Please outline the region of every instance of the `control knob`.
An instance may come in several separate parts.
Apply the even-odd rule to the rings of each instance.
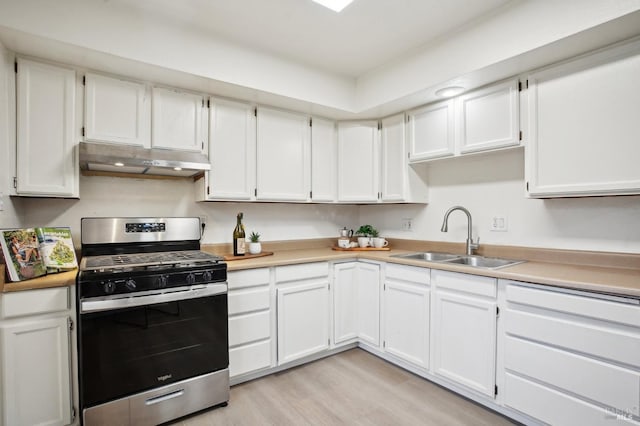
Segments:
[[[132,291],[136,290],[137,286],[136,282],[132,279],[128,279],[125,281],[125,285],[128,290]]]
[[[212,272],[210,271],[204,271],[203,276],[203,280],[206,282],[210,282],[212,279]]]
[[[116,288],[116,284],[112,281],[106,281],[103,286],[103,289],[106,294],[113,294]]]
[[[157,280],[157,284],[159,288],[164,288],[167,286],[168,282],[168,276],[166,275],[160,275]]]
[[[195,284],[196,280],[196,278],[195,274],[191,273],[190,273],[186,276],[186,280],[187,284]]]

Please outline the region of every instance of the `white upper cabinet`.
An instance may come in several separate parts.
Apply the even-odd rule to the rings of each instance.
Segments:
[[[317,118],[313,118],[311,130],[311,189],[312,193],[311,200],[317,202],[331,202],[336,200],[337,184],[337,135],[335,122]]]
[[[102,142],[117,143],[150,147],[150,123],[151,105],[146,84],[95,74],[87,73],[85,77],[85,140]]]
[[[417,161],[450,156],[454,155],[454,104],[453,99],[429,105],[409,112],[408,115],[408,131],[410,155],[410,161]]]
[[[257,111],[257,199],[273,201],[307,201],[310,195],[311,157],[310,141],[311,135],[310,120],[308,116],[279,110],[260,107]]]
[[[78,159],[75,144],[77,133],[75,117],[76,95],[76,77],[75,70],[24,59],[18,57],[17,88],[17,108],[16,191],[17,195],[56,197],[79,197]]]
[[[399,114],[382,120],[381,133],[381,197],[382,201],[404,201],[407,182],[407,165],[408,161],[405,146],[405,118],[404,114]]]
[[[406,133],[406,117],[403,113],[386,118],[381,121],[381,153],[380,194],[382,202],[409,202],[426,203],[428,196],[425,168],[420,165],[413,166],[409,164]]]
[[[256,133],[254,109],[250,104],[226,100],[210,98],[209,157],[211,164],[211,170],[205,174],[206,185],[205,194],[207,200],[249,200],[254,199],[256,158],[255,148],[256,142]]]
[[[458,146],[460,154],[499,148],[519,145],[520,141],[519,120],[519,112],[518,79],[508,81],[465,94],[456,99],[457,108]]]
[[[530,135],[526,156],[527,191],[531,197],[547,197],[634,194],[640,193],[640,168],[637,163],[640,158],[640,78],[640,43],[636,42],[605,51],[531,74],[528,78],[528,106]]]
[[[379,198],[379,148],[378,144],[379,133],[377,121],[359,121],[357,122],[341,122],[338,126],[338,200],[344,202],[376,202]]]
[[[172,89],[154,87],[152,91],[152,147],[201,152],[206,153],[204,124],[203,120],[204,96]]]

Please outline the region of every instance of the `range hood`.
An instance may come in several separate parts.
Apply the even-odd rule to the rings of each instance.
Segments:
[[[191,177],[211,169],[209,159],[201,153],[163,149],[145,148],[137,146],[79,142],[79,158],[81,170],[92,172],[106,172],[122,174],[155,175],[181,177]]]

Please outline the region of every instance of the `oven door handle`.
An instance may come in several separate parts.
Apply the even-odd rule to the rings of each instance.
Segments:
[[[181,290],[146,295],[94,300],[90,299],[80,301],[80,313],[87,313],[119,309],[171,302],[225,294],[227,293],[227,286],[225,282],[224,284],[210,284],[203,286],[197,286],[191,287]]]

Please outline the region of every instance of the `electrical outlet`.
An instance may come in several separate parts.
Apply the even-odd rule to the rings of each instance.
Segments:
[[[402,221],[402,230],[407,232],[411,232],[413,231],[413,227],[412,220],[411,218],[403,218]]]
[[[201,224],[201,225],[205,225],[207,224],[208,216],[206,215],[201,215],[199,216]]]
[[[506,232],[508,229],[508,225],[507,218],[504,216],[494,216],[491,221],[490,227],[489,229],[490,231],[501,232]]]

